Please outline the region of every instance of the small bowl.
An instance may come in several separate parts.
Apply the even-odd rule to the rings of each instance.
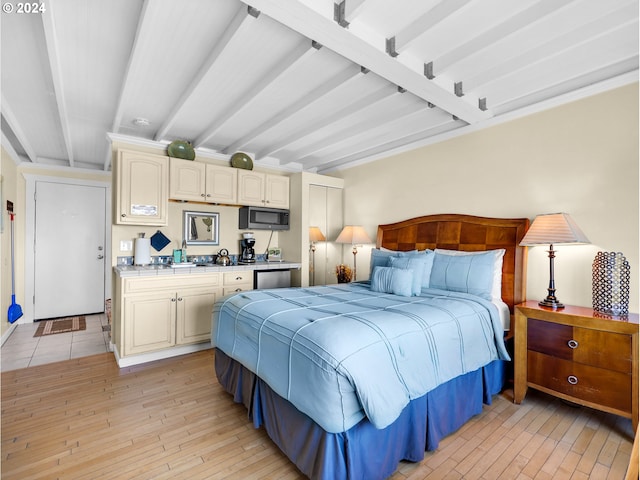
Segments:
[[[250,238],[254,238],[254,233],[252,232],[246,232],[242,234],[243,238],[246,239]]]

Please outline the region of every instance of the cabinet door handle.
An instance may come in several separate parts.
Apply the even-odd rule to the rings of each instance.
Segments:
[[[574,375],[570,375],[567,379],[568,383],[569,383],[572,385],[576,385],[578,382],[578,378],[575,376]]]
[[[171,299],[172,302],[176,302],[176,298],[175,297]]]
[[[567,344],[569,347],[569,348],[573,349],[577,348],[579,344],[578,343],[576,340],[572,339],[568,341]]]
[[[178,301],[182,301],[183,300],[182,297],[178,297],[177,299]]]
[[[201,197],[205,197],[205,194],[203,193],[200,194]]]

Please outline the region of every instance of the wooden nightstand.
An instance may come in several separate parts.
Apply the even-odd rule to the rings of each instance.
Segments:
[[[515,307],[514,403],[521,403],[530,387],[581,405],[631,418],[634,430],[637,428],[639,408],[638,400],[639,380],[638,368],[639,338],[639,314],[630,314],[625,317],[609,316],[595,312],[592,308],[567,306],[559,311],[540,306],[534,301],[528,301]]]

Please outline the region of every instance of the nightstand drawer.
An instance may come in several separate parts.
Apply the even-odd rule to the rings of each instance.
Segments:
[[[632,411],[631,375],[557,358],[537,352],[529,351],[527,360],[528,366],[528,383],[534,386],[539,386],[589,402],[628,412]]]
[[[632,340],[630,335],[608,332],[599,330],[558,324],[529,318],[527,329],[527,349],[563,359],[628,374],[632,372]]]

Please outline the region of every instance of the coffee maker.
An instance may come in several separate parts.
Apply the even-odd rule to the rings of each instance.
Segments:
[[[248,264],[255,262],[255,249],[254,251],[255,239],[252,233],[244,233],[241,242],[241,255],[239,263]]]

